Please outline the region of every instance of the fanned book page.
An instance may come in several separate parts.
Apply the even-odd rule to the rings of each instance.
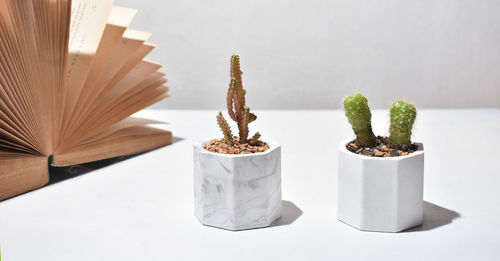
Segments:
[[[0,200],[40,187],[48,182],[48,164],[63,166],[77,164],[146,151],[172,143],[172,133],[149,126],[160,122],[143,119],[129,118],[130,115],[169,96],[165,75],[159,71],[162,65],[143,59],[156,46],[147,42],[150,33],[127,29],[137,10],[113,6],[112,0],[0,0]]]

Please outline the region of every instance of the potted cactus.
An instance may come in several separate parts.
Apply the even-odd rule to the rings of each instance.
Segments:
[[[390,120],[389,137],[375,136],[371,127],[371,114],[367,100],[362,94],[355,94],[346,98],[344,102],[345,113],[356,135],[355,139],[341,142],[339,149],[338,188],[338,219],[360,230],[390,232],[397,232],[420,225],[423,219],[423,189],[424,167],[424,153],[422,143],[411,143],[411,131],[416,115],[416,108],[411,104],[400,100],[393,103],[390,108]]]
[[[230,126],[221,112],[216,116],[217,122],[223,134],[223,138],[209,138],[194,144],[194,184],[195,214],[201,223],[205,225],[232,230],[240,230],[264,227],[268,226],[280,217],[281,205],[281,156],[280,145],[271,139],[263,139],[258,132],[249,138],[248,124],[256,120],[256,117],[245,104],[245,91],[242,84],[239,56],[233,54],[230,65],[230,82],[226,98],[227,112],[230,118],[237,123],[239,137],[233,136]]]

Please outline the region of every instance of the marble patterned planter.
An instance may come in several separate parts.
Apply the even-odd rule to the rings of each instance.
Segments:
[[[418,142],[419,150],[406,156],[382,158],[370,157],[356,154],[347,150],[345,144],[349,141],[345,141],[340,144],[339,151],[338,178],[338,219],[343,222],[360,230],[388,232],[397,232],[420,225],[423,220],[423,189],[424,167],[424,153],[422,144]]]
[[[194,144],[194,185],[195,215],[202,224],[230,230],[240,230],[265,227],[270,225],[280,217],[281,205],[281,147],[275,142],[268,139],[263,139],[271,148],[262,153],[235,155],[221,154],[207,151],[203,148],[205,144],[215,138],[211,138]]]

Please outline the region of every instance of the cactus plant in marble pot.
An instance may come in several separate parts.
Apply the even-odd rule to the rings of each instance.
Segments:
[[[263,139],[258,132],[249,138],[249,132],[248,125],[257,118],[245,104],[245,91],[242,85],[240,65],[238,55],[231,56],[230,73],[231,78],[227,95],[227,111],[230,118],[237,123],[239,137],[233,136],[230,126],[220,111],[216,118],[223,135],[221,138],[210,138],[199,142],[194,145],[194,175],[195,215],[202,224],[230,230],[240,230],[265,227],[270,225],[280,217],[281,205],[281,156],[280,145],[270,139]]]
[[[371,114],[367,100],[362,94],[355,94],[346,98],[344,102],[345,113],[356,135],[355,139],[341,142],[339,149],[338,182],[338,219],[343,222],[360,230],[390,232],[397,232],[420,225],[423,219],[423,189],[424,167],[424,153],[422,143],[412,143],[410,139],[412,127],[416,116],[416,110],[413,105],[402,101],[397,101],[392,104],[390,110],[390,137],[375,136],[371,127]]]

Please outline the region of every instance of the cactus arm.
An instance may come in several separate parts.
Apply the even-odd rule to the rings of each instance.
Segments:
[[[240,59],[238,55],[235,54],[231,56],[230,67],[230,75],[231,79],[235,79],[240,83],[238,84],[242,85],[242,80],[241,78],[242,72],[240,68]]]
[[[261,136],[262,135],[258,132],[256,132],[249,141],[248,143],[251,145],[257,145],[258,143],[258,141]]]
[[[238,80],[234,79],[234,81],[236,81],[233,98],[234,106],[235,110],[236,120],[238,122],[242,120],[244,116],[245,112],[245,93],[244,91],[238,83]]]
[[[228,113],[232,120],[233,119],[234,121],[238,121],[237,120],[233,107],[234,91],[236,87],[236,81],[235,79],[231,79],[231,82],[230,82],[227,94],[227,96],[226,100]]]
[[[257,116],[255,114],[251,113],[250,112],[249,119],[249,123],[250,123],[256,120],[257,118]]]
[[[344,105],[345,113],[356,135],[356,140],[360,145],[365,146],[372,147],[376,145],[376,138],[372,130],[371,123],[371,113],[368,104],[368,100],[363,95],[358,93],[347,97],[344,101]]]
[[[416,109],[414,105],[400,100],[398,100],[391,105],[390,112],[390,131],[389,144],[393,147],[399,147],[404,148],[411,145],[411,141],[412,127],[414,123],[416,116]]]
[[[240,59],[238,55],[232,55],[230,63],[230,70],[231,82],[235,81],[234,90],[234,96],[233,100],[234,104],[236,117],[235,116],[237,123],[243,119],[245,111],[245,96],[246,92],[243,88],[242,81],[242,76],[241,78],[242,72],[240,66]]]
[[[248,125],[250,117],[250,109],[247,107],[245,107],[245,111],[243,115],[242,120],[238,122],[239,133],[240,139],[240,143],[247,143],[248,139],[249,129],[248,130]]]
[[[219,114],[217,116],[217,122],[220,128],[223,133],[226,144],[230,145],[228,146],[232,146],[234,145],[233,136],[229,125],[225,119],[221,112],[219,112]]]

